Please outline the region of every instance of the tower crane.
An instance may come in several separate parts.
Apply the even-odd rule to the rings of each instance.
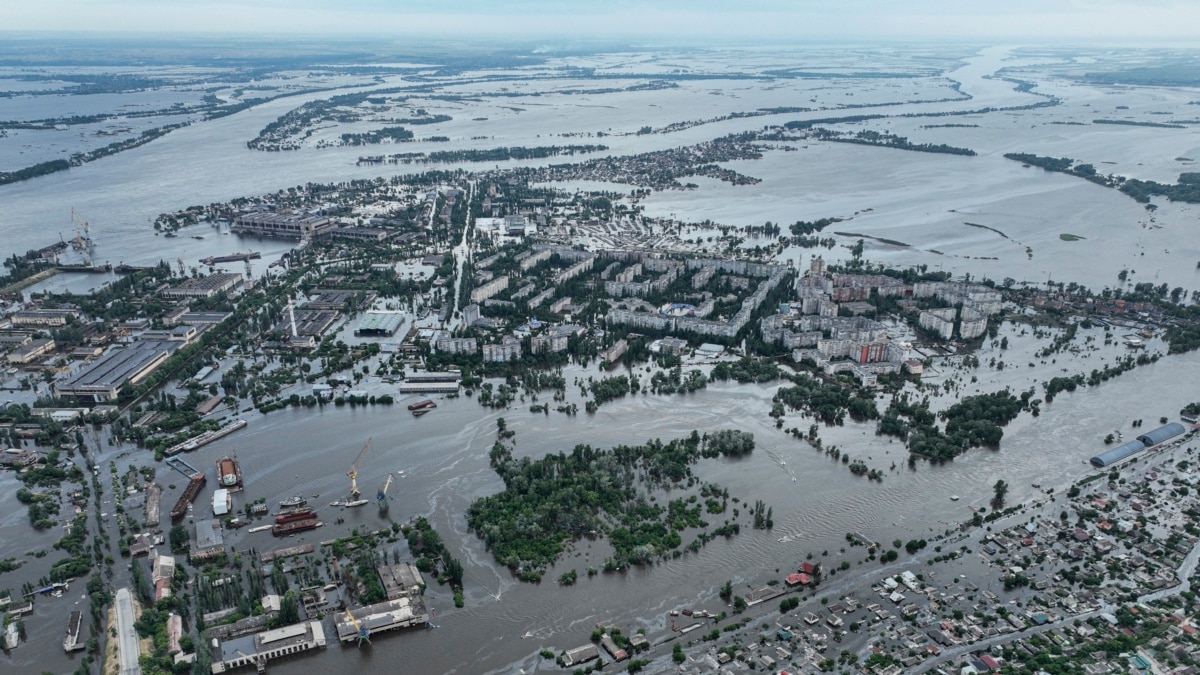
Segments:
[[[388,507],[387,496],[387,492],[394,479],[393,473],[389,473],[383,487],[378,492],[376,497],[380,510],[386,510]]]
[[[358,489],[356,480],[359,467],[369,448],[372,438],[368,438],[362,449],[354,461],[347,473],[351,480],[351,489],[350,494],[352,499],[356,499],[361,495],[361,491]]]
[[[355,628],[357,632],[358,645],[361,646],[364,641],[368,644],[370,644],[370,632],[368,628],[360,623],[347,608],[345,613],[349,620]]]

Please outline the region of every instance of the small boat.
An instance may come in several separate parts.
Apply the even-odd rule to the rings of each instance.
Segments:
[[[412,411],[413,417],[419,417],[424,415],[431,411],[429,410],[431,409],[426,408],[420,409]]]
[[[957,501],[961,498],[957,495],[951,495],[950,499],[953,501]]]
[[[302,506],[306,504],[307,500],[301,496],[296,495],[279,502],[279,506],[283,508],[290,508]]]

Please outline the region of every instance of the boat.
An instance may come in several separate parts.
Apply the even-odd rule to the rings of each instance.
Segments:
[[[412,411],[413,417],[419,417],[424,415],[431,411],[426,407],[425,409],[420,409]]]
[[[279,506],[283,508],[291,508],[303,506],[307,504],[307,500],[301,496],[296,495],[278,502]]]
[[[187,512],[188,508],[202,489],[206,482],[206,475],[201,472],[193,475],[180,498],[170,512],[171,519],[176,521],[182,518]]]
[[[427,399],[410,404],[407,408],[411,411],[414,411],[433,408],[437,407],[436,403],[430,399]]]
[[[961,498],[957,495],[951,495],[950,499],[953,501],[957,501]]]
[[[216,461],[218,480],[221,487],[235,491],[241,490],[242,484],[242,475],[238,461],[233,457],[225,456]]]
[[[281,512],[275,516],[275,520],[276,524],[284,524],[311,518],[315,518],[315,511],[310,508],[301,508],[286,512]]]
[[[339,507],[359,507],[367,504],[369,500],[365,499],[359,499],[357,500],[336,500],[330,503],[330,506]]]
[[[280,537],[285,536],[313,529],[323,524],[314,517],[292,522],[274,525],[272,528],[272,535]]]

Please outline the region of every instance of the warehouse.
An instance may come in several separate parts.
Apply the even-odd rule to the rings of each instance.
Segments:
[[[1137,440],[1142,442],[1147,448],[1164,442],[1185,432],[1185,428],[1181,423],[1174,422],[1162,426],[1145,434],[1138,436]]]
[[[1132,440],[1105,452],[1091,458],[1090,463],[1099,468],[1105,467],[1125,459],[1146,449],[1146,445],[1140,440]]]

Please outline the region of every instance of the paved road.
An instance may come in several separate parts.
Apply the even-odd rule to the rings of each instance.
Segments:
[[[116,617],[117,621],[119,658],[121,675],[141,675],[139,660],[140,655],[137,634],[134,626],[135,616],[132,596],[128,588],[121,588],[116,593]]]

